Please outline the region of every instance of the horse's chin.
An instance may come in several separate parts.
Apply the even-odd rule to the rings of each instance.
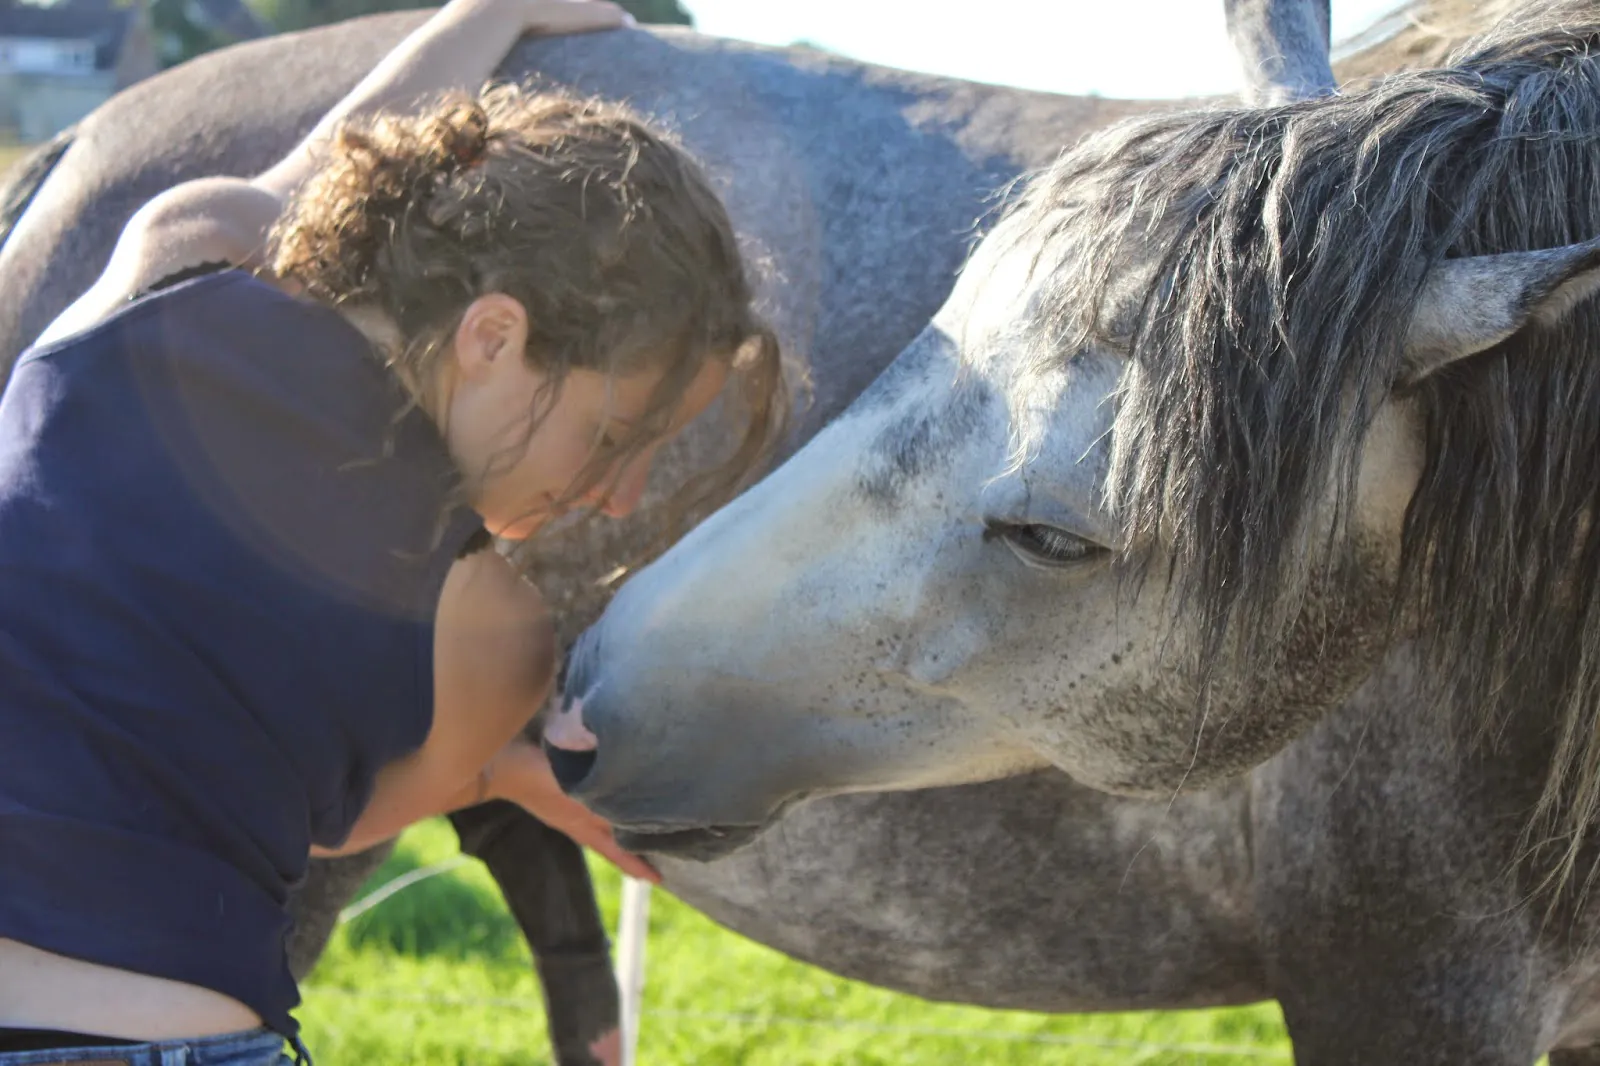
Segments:
[[[627,851],[699,862],[710,862],[728,856],[753,842],[764,829],[764,825],[739,825],[735,826],[718,826],[668,831],[631,830],[619,827],[615,833],[616,842]]]

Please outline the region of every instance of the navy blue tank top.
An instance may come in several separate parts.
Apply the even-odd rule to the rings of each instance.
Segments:
[[[64,955],[215,989],[254,1008],[272,1028],[290,1036],[298,994],[286,963],[287,893],[305,874],[310,844],[340,844],[369,798],[378,769],[422,745],[433,719],[433,615],[448,566],[482,527],[476,515],[453,505],[453,465],[430,419],[406,408],[399,388],[360,333],[334,312],[299,301],[243,273],[199,278],[135,303],[89,332],[23,355],[0,402],[0,935]]]

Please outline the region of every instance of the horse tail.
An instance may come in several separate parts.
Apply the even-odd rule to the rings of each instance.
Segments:
[[[40,189],[58,162],[75,140],[76,130],[75,125],[56,135],[53,139],[35,149],[14,166],[0,183],[0,249],[4,248],[6,242]]]

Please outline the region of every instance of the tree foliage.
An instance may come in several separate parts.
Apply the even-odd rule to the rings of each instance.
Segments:
[[[626,8],[642,23],[693,25],[692,17],[683,7],[680,0],[620,0],[622,6]]]
[[[157,57],[163,66],[172,66],[207,51],[233,43],[229,37],[212,26],[190,0],[148,0],[149,25],[154,35]]]
[[[146,0],[161,60],[167,66],[234,42],[237,38],[215,22],[215,15],[225,15],[230,3],[243,3],[275,32],[299,30],[370,14],[438,6],[429,0],[211,0],[203,4],[193,0]],[[693,25],[692,17],[679,0],[617,0],[642,23]]]
[[[427,0],[249,0],[261,18],[280,31],[298,30],[369,14],[437,6]],[[660,23],[692,25],[692,17],[683,7],[680,0],[617,0],[642,23]],[[179,3],[183,0],[165,0],[171,3]]]

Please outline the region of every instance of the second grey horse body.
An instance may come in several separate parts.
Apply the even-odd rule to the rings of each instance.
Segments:
[[[668,888],[737,932],[839,973],[934,999],[1051,1011],[1192,1007],[1255,1001],[1272,995],[1256,904],[1255,795],[1244,782],[1167,803],[1119,798],[1076,785],[1060,772],[1042,771],[998,781],[922,791],[839,797],[798,807],[751,848],[712,864],[670,864]],[[843,409],[921,330],[943,302],[994,191],[1024,171],[1046,164],[1084,132],[1153,105],[1044,95],[883,70],[804,50],[774,51],[673,32],[630,32],[525,45],[507,69],[635,103],[674,124],[719,181],[737,226],[770,261],[762,294],[785,342],[811,361],[816,390],[794,446]],[[96,275],[123,221],[145,198],[179,180],[208,173],[251,173],[276,157],[419,18],[400,14],[245,46],[185,66],[128,92],[84,122],[0,250],[0,355],[6,362]],[[610,572],[642,549],[652,526],[649,507],[635,521],[553,540],[531,561],[568,637],[592,623],[611,595]],[[349,887],[322,865],[302,897],[298,969],[307,968]],[[702,426],[668,459],[667,469],[684,470],[718,439]],[[737,766],[739,751],[705,753]]]

